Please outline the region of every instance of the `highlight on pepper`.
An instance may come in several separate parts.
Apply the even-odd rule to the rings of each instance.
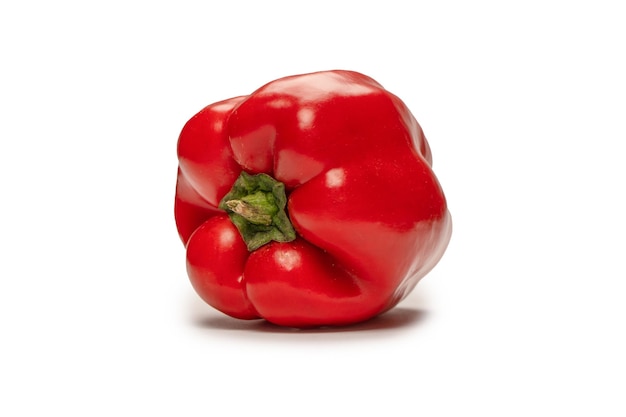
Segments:
[[[237,319],[264,319],[277,325],[301,328],[348,325],[370,319],[396,306],[441,259],[451,238],[452,224],[443,190],[432,169],[432,152],[419,124],[403,102],[370,77],[353,71],[335,70],[286,77],[268,83],[247,96],[239,96],[208,105],[186,122],[179,136],[177,150],[179,163],[174,208],[177,230],[186,250],[187,273],[194,290],[207,304]]]

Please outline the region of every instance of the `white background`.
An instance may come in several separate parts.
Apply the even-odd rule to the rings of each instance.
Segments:
[[[349,2],[317,0],[313,2],[136,2],[6,1],[0,7],[0,338],[0,415],[130,416],[145,415],[216,416],[263,415],[286,416],[354,415],[487,416],[626,416],[626,351],[624,154],[626,104],[625,17],[618,1],[434,2]],[[287,75],[334,68],[351,69],[370,75],[403,99],[423,126],[434,153],[434,169],[446,192],[454,222],[453,239],[442,261],[398,308],[374,321],[339,331],[296,331],[228,319],[198,301],[186,278],[183,246],[178,240],[172,215],[178,133],[187,119],[208,103],[250,92],[270,80]]]

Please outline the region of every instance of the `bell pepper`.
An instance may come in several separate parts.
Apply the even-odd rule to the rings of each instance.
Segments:
[[[408,295],[420,279],[436,265],[448,245],[452,227],[444,193],[433,172],[431,150],[419,124],[403,102],[370,77],[355,72],[338,70],[291,76],[268,83],[251,94],[214,103],[201,110],[183,126],[177,148],[179,161],[174,210],[178,233],[186,248],[187,273],[194,289],[207,304],[239,320],[261,318],[278,325],[301,328],[346,325],[363,321],[389,310]]]

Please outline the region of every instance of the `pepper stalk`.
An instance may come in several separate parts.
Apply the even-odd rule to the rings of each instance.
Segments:
[[[235,225],[246,244],[249,251],[253,251],[272,241],[283,242],[295,241],[296,233],[285,210],[287,199],[284,184],[266,174],[251,175],[242,171],[230,190],[220,202],[219,207],[227,212],[231,221]]]

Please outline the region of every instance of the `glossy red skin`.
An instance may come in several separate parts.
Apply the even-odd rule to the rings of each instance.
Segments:
[[[393,307],[407,295],[424,275],[431,270],[443,255],[451,235],[451,221],[443,192],[433,172],[431,151],[419,125],[402,101],[365,75],[347,71],[328,71],[284,78],[271,82],[248,96],[231,99],[208,106],[192,118],[182,130],[178,143],[179,171],[175,203],[175,215],[180,237],[186,245],[188,272],[194,288],[207,303],[229,315],[243,319],[262,318],[280,325],[298,327],[350,324],[368,319]],[[242,170],[252,174],[265,173],[284,183],[288,193],[287,211],[299,238],[288,243],[272,242],[251,253],[246,252],[244,242],[224,212],[216,208]]]

